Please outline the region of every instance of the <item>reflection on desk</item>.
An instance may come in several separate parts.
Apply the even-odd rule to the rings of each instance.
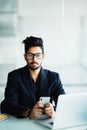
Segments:
[[[29,118],[25,118],[19,119],[15,117],[11,116],[9,116],[9,118],[5,120],[1,121],[0,122],[0,130],[19,130],[17,129],[26,130],[50,130],[50,129],[45,127],[41,125],[36,123],[34,120],[30,120]],[[73,128],[65,129],[66,130],[87,130],[87,124],[86,126],[82,126]],[[64,130],[63,128],[62,130]]]

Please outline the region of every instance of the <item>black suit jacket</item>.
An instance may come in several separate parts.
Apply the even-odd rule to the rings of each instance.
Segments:
[[[38,100],[37,98],[36,100],[35,90],[34,92],[31,76],[28,69],[28,66],[25,66],[25,67],[15,70],[9,73],[8,76],[7,85],[5,91],[5,99],[2,101],[1,106],[1,111],[2,113],[6,113],[11,114],[18,117],[21,117],[21,113],[27,110],[28,109],[32,109],[34,105]],[[50,96],[52,101],[52,98],[55,102],[56,104],[57,102],[58,96],[65,93],[60,80],[59,74],[45,69],[41,68],[41,71],[39,77],[39,84],[38,97],[45,96]]]

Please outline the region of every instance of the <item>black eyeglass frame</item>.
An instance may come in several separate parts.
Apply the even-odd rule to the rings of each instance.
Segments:
[[[35,56],[37,59],[42,59],[43,57],[43,53],[35,53],[37,54],[31,53],[26,53],[27,57],[30,59],[34,59]]]

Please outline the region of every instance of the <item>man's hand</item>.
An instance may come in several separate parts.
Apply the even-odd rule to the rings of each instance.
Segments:
[[[22,113],[22,116],[26,118],[26,116],[27,118],[30,111],[30,109],[27,110]]]
[[[34,106],[32,110],[33,111],[31,111],[29,116],[31,117],[29,118],[35,118],[39,117],[43,114],[44,106],[44,105],[38,102],[37,102]]]
[[[55,113],[54,109],[51,103],[49,103],[45,105],[44,112],[48,117],[54,117]]]

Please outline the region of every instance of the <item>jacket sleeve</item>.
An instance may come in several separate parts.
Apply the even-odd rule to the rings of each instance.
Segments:
[[[21,114],[22,116],[22,112],[26,111],[28,108],[29,110],[29,108],[22,105],[19,105],[19,97],[18,99],[20,91],[21,90],[19,90],[17,81],[14,76],[10,73],[8,75],[7,86],[6,84],[5,94],[5,98],[3,102],[1,104],[1,112],[3,113],[7,113],[15,116],[20,118],[21,116],[22,118]]]
[[[55,104],[55,110],[56,108],[59,95],[64,94],[65,94],[65,89],[64,91],[63,85],[61,81],[60,76],[57,72],[55,75],[55,78],[53,86],[52,95],[52,99],[54,100]]]

